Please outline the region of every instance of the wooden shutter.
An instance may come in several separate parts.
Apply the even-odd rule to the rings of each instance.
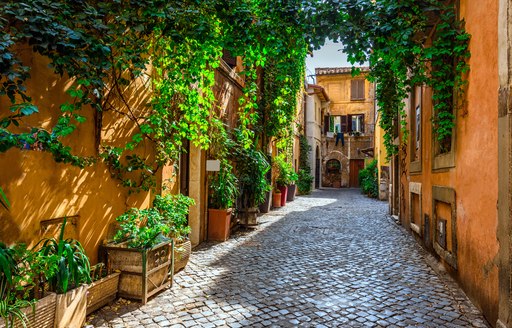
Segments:
[[[351,100],[360,100],[365,99],[365,80],[357,79],[359,80],[351,80]]]
[[[325,133],[329,132],[330,122],[330,117],[329,115],[325,115],[324,118],[324,133]]]
[[[361,122],[361,131],[359,132],[364,133],[365,131],[365,115],[363,114],[359,115],[362,117]],[[363,86],[364,88],[364,83]]]
[[[349,120],[347,115],[342,115],[341,118],[341,132],[344,133],[349,132],[350,130],[351,121]]]

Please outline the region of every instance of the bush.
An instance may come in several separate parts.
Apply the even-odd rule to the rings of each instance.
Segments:
[[[314,177],[312,176],[308,170],[304,169],[300,169],[298,175],[298,180],[297,184],[298,190],[301,195],[305,195],[311,193],[311,188]]]
[[[363,193],[370,197],[375,198],[378,196],[378,192],[379,186],[378,181],[378,177],[377,160],[373,160],[367,167],[359,172],[359,180],[362,192]]]

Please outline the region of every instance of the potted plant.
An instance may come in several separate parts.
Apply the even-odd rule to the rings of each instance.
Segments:
[[[89,260],[82,246],[77,240],[71,239],[64,239],[64,234],[66,223],[66,219],[64,219],[58,239],[54,238],[46,238],[40,241],[35,247],[36,249],[41,245],[37,252],[39,260],[44,269],[44,273],[46,280],[49,284],[51,290],[57,293],[56,300],[55,327],[81,327],[85,321],[87,300],[86,301],[87,287],[86,283],[91,283]]]
[[[265,201],[266,193],[272,189],[266,178],[266,174],[270,169],[270,165],[262,152],[252,148],[247,148],[239,145],[233,149],[236,162],[236,168],[239,184],[240,196],[238,200],[238,210],[241,216],[241,221],[243,225],[252,226],[257,224],[257,220],[258,206]]]
[[[106,267],[103,263],[100,262],[91,268],[91,275],[92,283],[88,285],[87,298],[87,304],[86,313],[87,315],[108,304],[115,300],[117,296],[119,282],[120,272],[111,272],[111,269]]]
[[[298,179],[298,174],[292,169],[289,174],[289,180],[291,182],[287,185],[288,191],[287,197],[287,201],[292,201],[295,199],[296,189],[297,189],[296,182]]]
[[[193,199],[182,194],[172,195],[174,194],[168,194],[164,196],[156,195],[153,205],[161,214],[163,218],[163,222],[167,224],[170,228],[168,236],[174,240],[174,273],[175,273],[184,268],[187,264],[191,254],[192,246],[188,237],[191,231],[191,229],[188,223],[188,215],[190,206],[195,204]]]
[[[208,240],[219,241],[225,241],[229,237],[232,209],[235,199],[239,193],[238,186],[238,180],[233,172],[233,168],[226,159],[222,159],[219,172],[213,175],[209,183],[209,191],[208,228]]]
[[[291,164],[286,161],[282,155],[275,156],[274,163],[276,168],[277,174],[276,182],[279,189],[281,193],[281,206],[285,206],[287,198],[288,192],[288,186],[291,182],[291,177],[293,170]]]
[[[138,300],[145,304],[149,298],[158,292],[171,286],[173,273],[173,255],[174,241],[164,236],[169,234],[171,229],[157,208],[150,208],[142,210],[133,208],[115,219],[121,224],[119,230],[114,237],[114,243],[104,246],[108,262],[112,269],[121,271],[118,296]]]
[[[273,208],[278,208],[282,207],[281,198],[281,191],[276,187],[274,190],[273,195],[273,199],[272,204]]]

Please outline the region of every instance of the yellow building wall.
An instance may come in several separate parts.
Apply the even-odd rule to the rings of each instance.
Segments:
[[[76,219],[77,225],[68,224],[66,231],[68,236],[77,238],[83,245],[92,263],[97,261],[98,246],[113,233],[111,225],[115,218],[131,207],[144,208],[150,206],[154,194],[150,192],[132,193],[122,186],[120,181],[113,177],[108,167],[101,160],[89,167],[83,169],[66,164],[57,163],[49,152],[30,150],[21,150],[16,148],[0,154],[0,184],[12,205],[8,211],[0,207],[0,241],[7,243],[21,242],[32,245],[42,237],[42,222],[53,219],[68,217]],[[40,108],[40,112],[25,119],[26,124],[49,128],[55,124],[56,117],[61,114],[59,106],[67,100],[66,90],[73,84],[68,78],[55,75],[49,70],[47,58],[33,54],[31,48],[27,47],[21,50],[21,56],[24,63],[31,67],[31,79],[27,82],[28,92],[33,98],[35,104]],[[114,146],[123,146],[136,131],[135,123],[111,110],[103,113],[102,143]],[[89,108],[81,111],[88,121],[78,125],[78,129],[69,137],[64,139],[64,143],[73,149],[73,153],[82,156],[97,156],[93,110]],[[129,102],[135,105],[144,103],[148,96],[143,81],[135,84]],[[174,171],[172,167],[167,167],[157,173],[157,181],[160,185],[163,180],[170,179],[174,181]],[[153,145],[146,141],[136,149],[140,155],[150,157],[154,155]],[[9,108],[8,100],[3,96],[0,100],[0,107]],[[138,111],[146,110],[144,106],[133,106]],[[177,190],[171,182],[171,190]]]

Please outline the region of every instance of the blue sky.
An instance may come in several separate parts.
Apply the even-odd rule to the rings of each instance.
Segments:
[[[349,67],[353,66],[347,61],[347,56],[342,52],[343,44],[339,43],[334,43],[333,41],[327,40],[325,45],[320,49],[313,53],[313,57],[307,55],[306,62],[306,68],[307,66],[306,74],[308,77],[308,82],[313,83],[311,75],[314,75],[315,68],[322,67]]]

